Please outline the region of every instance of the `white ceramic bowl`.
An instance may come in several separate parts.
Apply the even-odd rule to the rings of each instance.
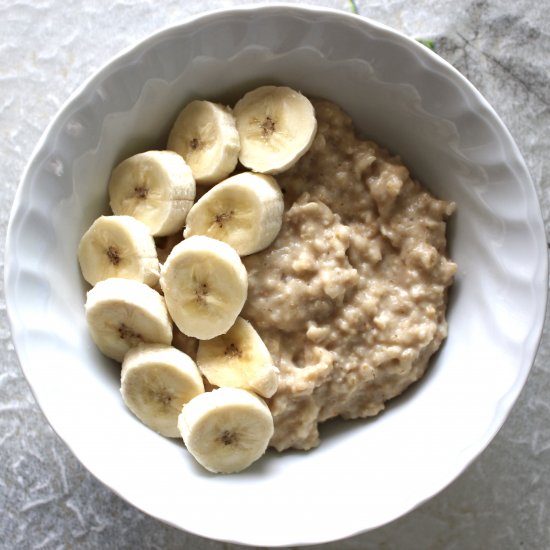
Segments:
[[[100,480],[138,508],[170,524],[206,537],[257,545],[293,545],[334,540],[380,526],[404,514],[448,485],[489,443],[506,418],[523,385],[535,355],[543,323],[547,275],[545,237],[533,185],[515,143],[491,107],[460,74],[424,46],[372,21],[336,11],[286,6],[224,10],[197,17],[152,36],[108,63],[70,98],[40,140],[18,190],[9,227],[6,256],[6,292],[13,337],[23,370],[49,422],[84,465]],[[359,130],[402,156],[415,175],[437,195],[457,202],[459,208],[450,225],[450,254],[459,267],[449,306],[449,337],[424,380],[373,421],[331,422],[322,432],[322,446],[310,452],[268,453],[257,465],[237,476],[213,476],[198,468],[180,443],[154,434],[127,411],[119,395],[119,368],[99,354],[87,332],[83,311],[86,287],[75,259],[78,240],[94,218],[107,209],[106,182],[113,165],[126,156],[149,148],[162,147],[175,114],[191,98],[221,99],[230,102],[259,83],[282,83],[335,101],[351,114]]]

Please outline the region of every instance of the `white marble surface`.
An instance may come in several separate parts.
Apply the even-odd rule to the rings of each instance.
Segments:
[[[35,403],[16,361],[2,298],[0,306],[0,549],[101,548],[193,548],[198,550],[240,548],[233,545],[201,539],[157,522],[131,507],[91,477],[54,434]],[[72,91],[115,53],[162,27],[182,21],[187,15],[235,4],[225,0],[199,2],[139,0],[91,1],[61,0],[0,0],[0,155],[3,177],[0,192],[1,259],[11,201],[25,165],[43,130]],[[543,549],[550,548],[550,328],[548,321],[536,362],[526,386],[507,423],[484,454],[445,491],[406,516],[378,530],[322,547],[328,549]],[[381,21],[417,38],[434,39],[434,50],[466,75],[493,105],[510,130],[526,160],[538,190],[546,226],[550,233],[550,12],[546,1],[524,0],[396,0],[360,1],[355,2],[361,14]],[[350,11],[353,4],[345,0],[318,0],[317,4]]]

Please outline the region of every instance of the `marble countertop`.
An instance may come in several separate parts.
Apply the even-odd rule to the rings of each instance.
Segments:
[[[160,523],[133,508],[90,476],[53,432],[35,402],[16,360],[6,316],[2,287],[0,299],[0,549],[102,548],[231,549],[241,547],[202,539]],[[3,268],[5,234],[11,203],[25,164],[44,129],[71,92],[114,54],[162,27],[182,21],[187,15],[236,4],[228,0],[185,1],[117,0],[108,3],[97,0],[0,0],[0,156],[4,182],[0,186],[1,255]],[[322,547],[328,549],[541,549],[550,548],[550,324],[547,320],[540,348],[528,382],[504,427],[485,452],[446,490],[404,517],[380,529]],[[317,0],[316,4],[359,13],[387,24],[414,37],[433,41],[433,49],[471,80],[497,111],[514,137],[525,158],[538,191],[548,236],[550,228],[550,12],[547,3],[531,0],[377,0],[371,1]]]

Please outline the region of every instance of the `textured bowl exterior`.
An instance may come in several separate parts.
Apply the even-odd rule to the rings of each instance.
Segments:
[[[5,263],[5,290],[13,338],[20,362],[38,403],[56,432],[95,476],[134,506],[172,525],[209,538],[249,544],[276,546],[326,542],[378,527],[406,513],[447,486],[486,447],[502,425],[526,380],[541,335],[546,301],[547,259],[544,230],[534,187],[515,143],[491,107],[459,73],[422,45],[370,20],[326,9],[273,5],[212,12],[156,34],[111,61],[72,95],[40,140],[19,186],[9,224]],[[373,421],[329,422],[322,430],[322,446],[308,453],[269,453],[250,469],[236,476],[212,476],[195,464],[181,443],[154,434],[127,411],[119,395],[120,367],[102,356],[92,343],[84,319],[85,284],[79,272],[75,251],[81,236],[97,216],[108,211],[106,187],[110,171],[121,159],[143,150],[163,147],[173,120],[183,105],[196,97],[233,102],[254,85],[278,82],[337,102],[352,116],[359,131],[399,154],[412,171],[436,196],[456,201],[458,208],[449,226],[450,256],[460,265],[450,297],[449,336],[424,379]]]

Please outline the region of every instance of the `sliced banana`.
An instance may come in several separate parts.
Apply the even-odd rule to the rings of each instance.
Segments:
[[[78,246],[78,258],[84,279],[92,285],[109,278],[117,277],[135,280],[153,287],[159,280],[159,264],[154,241],[147,226],[130,216],[102,216],[96,220],[83,236]]]
[[[277,391],[279,370],[274,365],[269,351],[259,335],[250,323],[239,316],[235,323],[228,332],[210,340],[204,340],[199,342],[196,360],[201,373],[215,386],[226,386],[247,389],[266,397],[270,397]]]
[[[234,109],[234,114],[240,141],[239,161],[245,166],[257,172],[276,174],[290,168],[310,148],[316,133],[317,125],[314,108],[309,100],[298,92],[288,87],[263,86],[248,93],[238,101]]]
[[[169,345],[172,339],[172,324],[167,311],[164,300],[160,294],[145,284],[133,280],[117,278],[111,278],[99,282],[87,293],[86,310],[86,318],[92,338],[102,353],[115,360],[121,362],[129,349],[141,343],[157,343]]]
[[[141,344],[127,351],[122,364],[121,379],[121,393],[124,401],[130,410],[145,424],[165,437],[181,437],[177,426],[178,418],[183,406],[194,397],[204,392],[204,385],[198,368],[190,357],[173,347],[160,344]]]
[[[233,325],[245,302],[248,288],[247,272],[237,252],[226,243],[204,236],[192,236],[175,246],[162,267],[160,282],[171,317],[181,332],[186,335],[201,339],[210,339],[226,332]]]
[[[196,191],[195,181],[190,168],[181,156],[172,151],[148,151],[133,156],[123,161],[113,170],[109,183],[110,204],[112,211],[116,214],[133,216],[147,225],[153,236],[166,236],[182,229],[188,212],[194,200]]]
[[[168,149],[175,151],[181,155],[190,166],[197,183],[206,184],[214,184],[226,178],[235,168],[238,161],[239,149],[239,135],[236,129],[235,122],[230,109],[221,105],[207,101],[195,100],[188,104],[180,113],[175,122],[168,139]]]
[[[244,470],[264,454],[274,431],[273,420],[270,410],[261,398],[243,389],[224,387],[199,395],[184,405],[178,420],[178,427],[188,450],[203,467],[214,473],[234,473]]]
[[[212,188],[195,203],[188,214],[184,235],[186,238],[195,235],[205,235],[228,243],[242,256],[254,253],[263,249],[270,245],[276,237],[281,227],[284,207],[283,195],[275,179],[271,176],[249,172],[245,172],[232,176]]]

